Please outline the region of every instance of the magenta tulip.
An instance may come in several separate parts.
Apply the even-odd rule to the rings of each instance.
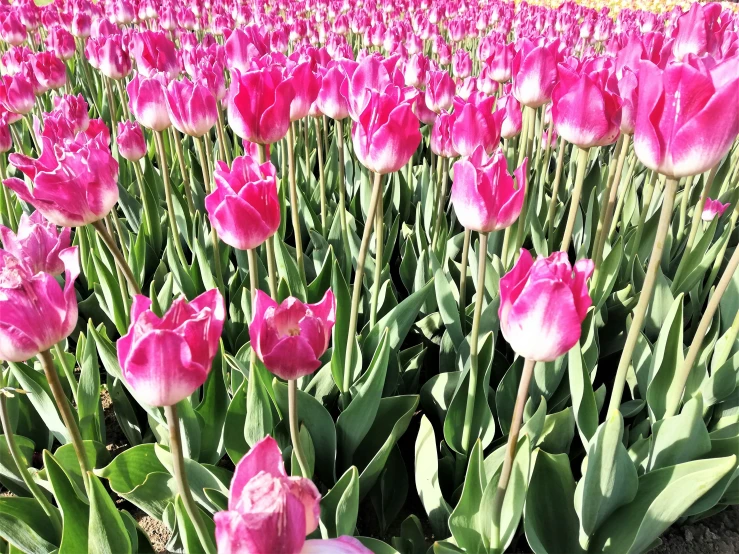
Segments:
[[[35,103],[35,95],[33,85],[22,73],[17,73],[12,76],[4,75],[0,84],[0,105],[10,112],[17,114],[24,115],[32,111]]]
[[[547,46],[536,46],[525,38],[513,61],[512,67],[513,83],[512,93],[522,105],[537,108],[545,104],[551,100],[552,92],[557,81],[557,58],[554,44]]]
[[[10,150],[13,146],[13,142],[10,130],[10,114],[7,112],[3,112],[5,113],[0,114],[0,153],[4,153]]]
[[[20,220],[17,233],[6,227],[0,225],[0,236],[4,249],[26,265],[34,275],[40,272],[56,275],[63,273],[65,269],[64,261],[60,257],[61,252],[70,247],[70,228],[63,228],[60,234],[57,226],[47,220],[38,210],[29,216],[23,213]]]
[[[146,153],[146,144],[144,136],[140,126],[136,122],[130,121],[118,122],[117,144],[119,152],[124,158],[135,163],[142,158]]]
[[[149,79],[140,74],[136,74],[126,87],[129,97],[129,106],[133,115],[140,124],[155,131],[163,131],[172,125],[167,106],[167,76],[162,73],[158,73]]]
[[[545,258],[538,258],[535,262],[528,250],[522,249],[520,257],[511,271],[501,278],[499,317],[502,334],[517,354],[529,360],[540,361],[553,361],[571,349],[580,339],[582,323],[592,302],[588,292],[587,280],[595,267],[590,259],[579,259],[573,269],[565,252],[556,252]]]
[[[728,207],[729,207],[730,203],[722,204],[718,199],[714,200],[710,198],[706,198],[703,210],[701,216],[701,220],[708,222],[713,221],[717,217],[721,217]]]
[[[716,165],[730,149],[739,131],[739,110],[737,106],[737,91],[739,87],[739,59],[735,58],[718,64],[710,70],[698,59],[695,66],[685,63],[671,63],[663,70],[647,60],[641,62],[639,73],[639,88],[634,140],[634,151],[641,162],[647,167],[670,177],[676,178],[703,173]]]
[[[31,190],[22,179],[14,178],[5,179],[4,184],[16,192],[20,199],[32,205],[54,224],[67,227],[77,227],[100,220],[108,214],[118,200],[118,164],[111,154],[103,133],[90,137],[87,130],[70,140],[59,140],[55,142],[47,136],[42,136],[42,155],[37,160],[18,153],[10,154],[10,162],[34,182]]]
[[[428,76],[425,93],[425,98],[428,108],[437,113],[448,110],[451,108],[456,89],[454,82],[447,72],[443,71],[429,71]]]
[[[59,96],[54,96],[54,109],[52,113],[56,113],[60,114],[69,122],[74,133],[82,132],[87,130],[90,124],[89,107],[81,93],[76,96],[69,95]]]
[[[269,162],[259,165],[256,158],[250,155],[234,158],[231,170],[224,162],[220,161],[214,173],[215,189],[205,200],[205,206],[212,224],[216,230],[218,235],[226,244],[242,250],[256,248],[275,233],[279,227],[281,215],[274,166]]]
[[[307,116],[313,103],[316,99],[320,91],[322,79],[320,75],[314,72],[309,61],[302,61],[289,68],[287,72],[293,83],[300,84],[294,88],[294,96],[289,108],[291,121],[296,121]]]
[[[521,105],[512,94],[508,94],[498,99],[498,104],[499,110],[503,110],[503,118],[501,124],[501,137],[504,139],[510,139],[516,136],[521,132],[523,125],[523,121]]]
[[[252,347],[267,369],[282,379],[291,380],[310,374],[321,366],[320,358],[328,347],[335,318],[336,305],[333,293],[329,289],[321,301],[315,304],[306,304],[295,298],[290,297],[278,304],[262,291],[257,290],[252,321],[249,326]]]
[[[505,156],[500,149],[489,158],[482,146],[478,146],[472,156],[456,162],[453,167],[454,174],[451,195],[451,201],[458,220],[467,229],[482,232],[488,232],[505,228],[513,224],[521,212],[525,194],[527,157],[512,177],[508,172]]]
[[[77,248],[73,247],[59,252],[58,256],[63,264],[65,273],[65,281],[63,290],[52,274],[42,272],[34,273],[28,265],[4,250],[0,250],[0,360],[15,362],[25,361],[65,339],[75,328],[78,316],[78,309],[74,286],[75,280],[79,274],[79,264]]]
[[[351,60],[339,60],[330,63],[322,78],[320,91],[316,99],[316,103],[318,108],[322,113],[335,120],[342,120],[349,116],[349,83],[358,64]]]
[[[292,79],[285,76],[282,68],[277,65],[271,65],[241,73],[236,70],[232,70],[232,81],[228,95],[227,114],[229,124],[235,134],[245,140],[262,144],[270,144],[278,141],[286,136],[290,123],[290,105],[295,95]]]
[[[451,130],[454,123],[455,114],[443,112],[438,115],[431,131],[430,144],[431,151],[438,156],[449,158],[457,157],[459,154],[454,148],[452,141]]]
[[[56,25],[49,30],[46,43],[48,50],[54,53],[59,58],[63,60],[68,60],[74,57],[76,51],[76,47],[73,35],[63,27],[59,25]]]
[[[184,134],[195,137],[200,137],[207,133],[214,126],[218,116],[218,110],[215,97],[210,89],[198,83],[193,83],[187,78],[175,81],[171,81],[167,87],[166,96],[166,107],[173,126]]]
[[[255,444],[237,465],[231,485],[228,510],[215,513],[216,538],[218,554],[371,554],[358,540],[347,536],[326,540],[315,539],[306,541],[304,537],[317,529],[320,515],[320,493],[309,478],[287,476],[278,444],[272,437],[268,436]]]
[[[132,67],[131,57],[124,46],[124,41],[122,35],[111,35],[97,40],[98,48],[97,56],[98,60],[98,67],[103,74],[110,79],[117,80],[123,79],[131,73]]]
[[[152,77],[158,73],[165,73],[170,80],[176,78],[180,72],[180,66],[174,43],[166,37],[165,33],[144,30],[134,36],[133,45],[133,55],[136,61],[137,71],[145,77]]]
[[[143,295],[136,295],[131,308],[131,324],[127,333],[117,341],[118,358],[124,379],[140,400],[151,406],[171,406],[188,397],[204,383],[210,371],[212,362],[218,350],[220,337],[225,319],[225,310],[223,298],[217,289],[211,289],[189,302],[182,297],[176,299],[168,311],[161,318],[151,310],[151,300]]]
[[[50,51],[37,53],[32,60],[31,65],[37,80],[42,87],[47,90],[54,90],[63,87],[66,83],[66,67],[65,63]]]
[[[25,42],[27,35],[27,31],[25,27],[18,17],[18,14],[12,11],[8,11],[0,15],[0,38],[12,46],[17,46],[21,45]]]
[[[495,110],[495,97],[485,97],[479,93],[474,95],[466,102],[457,97],[454,102],[454,122],[451,128],[451,135],[453,146],[460,156],[471,156],[479,146],[483,147],[486,153],[490,154],[497,148],[500,142],[500,131],[504,112]]]
[[[622,102],[621,125],[620,129],[623,134],[634,135],[636,120],[636,109],[638,102],[638,78],[636,74],[628,68],[624,68],[622,76],[618,81],[618,91]]]

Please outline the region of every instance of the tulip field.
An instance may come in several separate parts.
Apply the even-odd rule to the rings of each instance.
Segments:
[[[31,0],[2,0],[0,18],[0,554],[120,554],[158,552],[221,554],[587,554],[640,554],[657,548],[668,528],[704,521],[739,501],[739,4],[602,0],[532,3],[497,0],[55,0],[42,6]],[[715,552],[697,540],[693,552]]]

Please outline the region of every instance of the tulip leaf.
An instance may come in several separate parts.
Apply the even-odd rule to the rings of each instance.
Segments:
[[[142,443],[141,427],[136,414],[122,383],[119,379],[114,378],[111,374],[107,374],[107,389],[110,395],[116,419],[130,446],[135,446]]]
[[[682,396],[683,391],[676,388],[678,384],[674,378],[675,373],[683,362],[683,297],[681,293],[674,301],[666,317],[658,339],[655,344],[650,367],[647,394],[647,398],[651,419],[655,421],[662,419],[665,415],[667,404],[678,399]]]
[[[0,436],[0,482],[4,487],[17,496],[27,496],[29,492],[22,478],[9,450],[7,442],[7,438],[4,434]],[[32,459],[35,447],[34,442],[27,438],[16,434],[14,437],[16,445],[20,452],[22,463],[25,468],[30,467],[28,461]]]
[[[597,281],[593,284],[595,288],[592,294],[592,300],[595,307],[596,311],[603,307],[616,282],[623,257],[624,251],[622,236],[619,236],[609,253],[605,256],[599,269]]]
[[[441,266],[435,255],[431,252],[430,257],[431,265],[434,272],[434,278],[436,297],[440,313],[445,326],[450,336],[457,351],[464,340],[459,314],[459,300],[458,293],[455,286]]]
[[[584,363],[579,342],[567,353],[569,384],[575,418],[582,443],[585,448],[597,430],[598,424],[598,411],[590,378]]]
[[[415,469],[414,473],[417,492],[427,514],[435,536],[440,537],[448,535],[448,519],[452,509],[444,498],[439,485],[437,444],[433,427],[427,417],[423,414],[415,445]]]
[[[224,426],[223,437],[224,447],[231,461],[235,464],[245,455],[249,448],[244,436],[244,431],[247,413],[246,408],[247,381],[243,381],[236,390],[228,406]]]
[[[125,554],[133,551],[129,535],[121,517],[112,500],[96,475],[90,473],[90,516],[88,526],[88,554]]]
[[[0,497],[0,537],[6,541],[14,548],[24,553],[33,554],[46,554],[56,550],[53,527],[48,517],[36,500],[32,498]]]
[[[63,518],[63,531],[59,550],[59,554],[74,554],[88,551],[87,523],[89,519],[89,506],[81,500],[68,476],[62,467],[50,452],[44,451],[43,456],[44,464],[50,484]]]
[[[726,457],[692,461],[656,470],[640,476],[637,494],[634,500],[615,511],[596,532],[590,543],[589,552],[594,552],[635,554],[646,551],[654,541],[665,530],[698,500],[736,466],[736,455]]]
[[[680,414],[660,420],[654,424],[651,449],[647,469],[650,471],[700,458],[711,450],[711,440],[703,419],[703,405],[700,396],[687,401]]]
[[[69,443],[58,448],[54,454],[56,460],[66,472],[72,483],[77,489],[82,497],[86,495],[81,471],[74,447],[73,443]],[[97,468],[107,463],[110,459],[110,454],[103,444],[95,441],[84,440],[82,443],[88,460],[92,468]],[[40,478],[46,478],[46,470],[42,469],[37,473]]]
[[[278,274],[281,278],[286,280],[291,296],[298,298],[302,301],[306,301],[306,295],[305,286],[301,278],[295,261],[290,253],[287,245],[282,240],[275,240],[275,254]]]
[[[321,534],[324,539],[333,538],[343,535],[352,535],[355,529],[358,514],[359,500],[359,475],[356,467],[352,465],[321,500],[320,508],[321,512],[320,522]]]
[[[340,390],[344,390],[343,383],[347,345],[347,341],[354,338],[347,338],[351,308],[351,298],[349,289],[340,268],[338,260],[333,263],[331,287],[336,301],[335,323],[332,330],[333,346],[331,361],[331,369],[334,381]],[[358,358],[353,375],[362,369],[356,365],[361,364],[361,352],[355,347],[352,354]]]
[[[485,541],[483,537],[483,527],[485,523],[481,520],[490,514],[484,514],[481,509],[484,492],[488,482],[485,470],[482,454],[483,449],[480,441],[476,439],[470,454],[465,478],[460,499],[449,517],[448,525],[457,545],[468,552],[481,552],[485,550]]]
[[[399,270],[400,278],[408,293],[412,293],[414,289],[414,278],[416,271],[418,260],[414,249],[412,240],[406,240]]]
[[[202,552],[203,548],[193,523],[185,508],[184,502],[178,493],[175,502],[175,509],[178,532],[184,547],[184,552]],[[196,509],[200,510],[200,517],[205,526],[207,531],[211,537],[215,535],[215,527],[212,518],[207,516],[197,505]]]
[[[77,409],[78,413],[80,430],[84,439],[105,442],[104,429],[104,422],[100,397],[100,372],[95,344],[93,340],[84,339],[84,335],[80,335],[80,340],[85,343],[80,365],[81,369],[78,391],[78,404]],[[92,327],[92,323],[88,321],[88,327]]]
[[[387,533],[388,527],[395,520],[406,501],[409,487],[407,470],[399,448],[396,443],[392,449],[376,485],[369,491],[369,499],[377,516],[381,533]]]
[[[367,370],[362,376],[351,388],[351,401],[344,411],[340,414],[336,422],[338,450],[338,468],[348,468],[351,464],[353,454],[361,443],[374,421],[379,405],[387,371],[389,351],[387,330],[383,335]]]
[[[357,539],[368,549],[374,554],[400,554],[397,550],[378,539],[367,537],[358,536]]]
[[[101,251],[98,249],[91,252],[91,255],[99,281],[99,292],[97,287],[95,287],[96,295],[100,294],[102,297],[101,307],[114,324],[120,335],[124,335],[127,331],[128,323],[128,316],[121,293],[121,286],[117,279],[107,265],[101,261],[98,254]]]

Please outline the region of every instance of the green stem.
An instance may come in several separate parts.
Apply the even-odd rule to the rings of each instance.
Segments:
[[[301,279],[305,285],[306,282],[301,233],[296,180],[296,172],[294,150],[296,138],[294,131],[295,122],[288,127],[287,136],[288,162],[288,176],[291,218],[293,228],[296,254],[296,261]]]
[[[130,114],[126,100],[127,96],[124,90],[121,80],[115,80],[116,85],[121,101],[121,105],[123,109],[123,113],[126,120],[130,119]]]
[[[351,272],[351,251],[348,236],[348,227],[346,213],[346,182],[345,171],[344,148],[344,141],[343,120],[335,120],[335,134],[337,141],[339,173],[339,206],[340,226],[344,251],[347,261],[347,271]]]
[[[619,363],[609,406],[608,414],[619,409],[623,393],[628,368],[632,362],[632,357],[638,338],[642,331],[646,314],[655,286],[657,274],[661,261],[666,237],[670,227],[677,185],[677,179],[668,178],[666,183],[665,194],[663,202],[657,231],[647,270],[637,306],[634,311],[633,317]]]
[[[166,155],[162,131],[155,131],[154,134],[160,170],[164,183],[165,197],[171,234],[178,257],[183,267],[189,266],[186,259],[180,239],[172,197],[171,184],[167,164]]]
[[[693,175],[687,177],[683,190],[680,208],[679,222],[675,242],[679,244],[682,240],[685,234],[685,230],[686,224],[688,207],[691,194],[690,195],[695,176]]]
[[[690,232],[686,246],[684,255],[688,254],[691,250],[700,225],[703,210],[714,179],[718,170],[718,166],[716,164],[704,178],[704,186],[698,203],[695,208],[693,215]]]
[[[618,187],[616,191],[617,198],[617,202],[614,214],[612,218],[607,240],[612,241],[612,238],[616,230],[617,225],[620,218],[624,203],[626,197],[629,189],[632,185],[632,181],[634,174],[637,157],[635,155],[632,151],[625,179],[621,182],[625,183],[622,191]]]
[[[630,141],[630,135],[621,135],[616,149],[617,153],[617,161],[615,165],[615,171],[608,176],[604,197],[608,200],[605,209],[601,211],[595,236],[593,260],[596,274],[593,279],[593,283],[597,281],[597,275],[602,259],[607,235],[606,231],[610,226],[611,219],[613,216],[617,199],[617,194],[626,157],[629,149]]]
[[[182,177],[184,191],[186,200],[190,214],[194,216],[196,210],[194,204],[188,169],[184,159],[184,155],[182,145],[182,136],[176,128],[172,125],[172,140],[175,145],[175,150]],[[204,185],[209,193],[209,180]],[[206,174],[206,169],[203,165],[203,173]],[[202,139],[194,138],[197,142]],[[203,163],[202,158],[201,160],[201,166]]]
[[[268,281],[270,290],[270,294],[273,299],[277,300],[278,287],[277,282],[274,243],[274,235],[265,240],[265,244],[267,257],[268,277]],[[267,158],[266,145],[260,143],[258,146],[259,159],[259,163],[262,164],[266,163]]]
[[[435,251],[438,242],[442,217],[444,217],[444,209],[446,205],[447,185],[449,166],[449,160],[446,158],[440,158],[442,165],[442,169],[440,177],[439,195],[437,199],[437,204],[436,219],[433,231],[432,244],[432,251]]]
[[[631,246],[629,254],[629,263],[633,264],[636,253],[637,253],[641,238],[653,195],[654,193],[658,173],[653,171],[651,177],[644,190],[643,202],[637,227]]]
[[[522,422],[524,409],[528,396],[530,384],[536,362],[525,358],[521,380],[519,385],[508,437],[504,460],[492,505],[492,518],[495,535],[493,545],[498,545],[500,538],[500,520],[505,493],[510,480],[513,462],[515,458],[517,444]]]
[[[7,210],[8,226],[15,232],[18,228],[18,222],[13,205],[10,189],[4,185],[2,186],[5,203]],[[4,154],[0,153],[0,183],[4,182],[7,177],[6,170],[6,163]]]
[[[212,245],[217,285],[221,292],[225,292],[225,287],[222,270],[219,243],[217,233],[214,226],[211,225],[210,237]],[[193,137],[197,148],[199,160],[202,168],[203,180],[206,190],[210,194],[212,190],[210,167],[206,159],[204,149],[203,139],[198,137]]]
[[[561,180],[566,144],[564,138],[560,138],[558,150],[558,154],[554,180],[552,186],[552,195],[550,201],[547,217],[548,231],[547,235],[549,243],[550,249],[553,248],[554,218],[556,207],[558,203],[558,193]]]
[[[383,263],[384,229],[384,207],[382,195],[378,202],[375,212],[374,226],[375,238],[375,257],[374,278],[371,297],[370,314],[370,329],[376,324],[378,303],[382,275]]]
[[[666,408],[665,417],[671,417],[677,412],[684,389],[693,366],[699,354],[704,339],[722,297],[733,278],[739,264],[739,246],[734,251],[720,280],[704,311],[686,357],[675,375],[675,381],[678,385],[676,389],[681,393],[673,397],[668,397]]]
[[[532,202],[530,187],[526,187],[524,191],[523,207],[517,223],[516,243],[516,248],[514,252],[514,259],[518,259],[519,250],[523,244],[526,230],[529,219],[528,214],[531,208]],[[536,109],[527,106],[525,109],[529,114],[529,128],[526,142],[525,153],[531,164],[532,160],[532,155],[536,129]],[[519,167],[524,162],[521,158],[518,165]]]
[[[471,451],[473,442],[476,437],[476,432],[474,438],[472,429],[478,378],[479,380],[478,355],[478,347],[480,320],[485,293],[485,281],[488,237],[488,233],[480,233],[480,237],[478,257],[478,272],[477,287],[470,343],[470,359],[469,378],[462,437],[462,446],[468,455]]]
[[[459,300],[459,313],[461,329],[463,334],[465,333],[466,323],[466,287],[469,249],[471,238],[471,230],[465,228],[460,273]]]
[[[63,390],[50,352],[47,350],[39,353],[38,356],[54,399],[63,421],[69,433],[79,464],[85,488],[89,496],[90,492],[88,471],[91,469],[77,423],[74,417],[67,398]]]
[[[577,215],[588,159],[588,149],[576,147],[578,152],[577,165],[577,169],[568,217],[562,244],[560,250],[564,252],[568,252]]]
[[[141,290],[131,269],[121,251],[118,247],[113,238],[104,225],[102,220],[98,220],[91,224],[98,233],[114,258],[117,266],[123,274],[131,290],[135,294],[141,294]]]
[[[63,351],[58,343],[54,345],[55,353],[59,361],[70,387],[75,403],[79,405],[78,394],[78,384],[75,378],[73,369],[68,365]]]
[[[153,230],[148,228],[150,217],[149,212],[148,201],[145,200],[145,196],[146,192],[145,189],[144,176],[138,161],[136,162],[131,162],[135,173],[144,214],[144,221],[141,223],[149,236]]]
[[[200,511],[193,498],[187,479],[185,464],[181,443],[180,426],[176,406],[164,406],[169,429],[170,446],[175,480],[186,511],[194,527],[204,551],[208,554],[216,554],[216,549],[213,540],[204,524]]]
[[[109,78],[103,76],[103,80],[105,85],[107,96],[108,96],[109,112],[111,123],[111,144],[112,148],[117,148],[117,114],[116,114],[114,97]]]
[[[311,478],[308,465],[305,458],[300,440],[299,431],[299,424],[297,408],[297,381],[293,379],[287,381],[288,387],[289,426],[292,444],[294,453],[295,453],[302,476],[306,478]]]
[[[382,174],[375,174],[371,198],[359,253],[353,287],[352,300],[346,347],[346,356],[344,362],[344,372],[341,392],[348,393],[351,384],[353,364],[352,357],[356,331],[359,305],[361,298],[366,257],[369,247],[369,243],[372,232],[374,218],[382,188]]]
[[[217,109],[218,116],[216,120],[216,129],[218,141],[219,151],[220,158],[226,162],[230,167],[231,161],[228,151],[226,147],[225,138],[225,134],[223,118],[222,112],[220,106],[218,106]]]
[[[321,140],[321,128],[318,118],[313,118],[316,136],[316,145],[319,171],[320,205],[321,229],[325,238],[328,236],[327,221],[327,207],[325,175],[322,141]]]

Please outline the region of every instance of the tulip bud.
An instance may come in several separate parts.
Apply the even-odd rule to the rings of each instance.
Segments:
[[[425,98],[427,106],[433,111],[437,113],[451,109],[453,99],[455,92],[455,84],[447,72],[443,71],[430,71],[428,74],[428,80],[425,92]]]
[[[0,85],[0,104],[7,110],[12,113],[24,115],[31,112],[35,103],[35,97],[33,85],[23,74],[19,73],[12,76],[3,76]]]
[[[167,104],[166,75],[159,73],[150,78],[145,77],[140,74],[136,74],[126,87],[129,97],[129,106],[133,115],[140,124],[155,131],[162,131],[171,125]]]
[[[436,155],[447,158],[459,157],[459,153],[454,149],[452,141],[451,132],[454,123],[455,115],[447,112],[441,112],[437,117],[432,129],[430,141],[430,148]]]
[[[181,297],[175,300],[169,310],[160,318],[150,309],[152,300],[142,295],[136,295],[131,308],[131,324],[127,334],[120,338],[117,344],[118,358],[125,381],[141,401],[151,406],[171,406],[188,397],[204,383],[210,371],[212,362],[218,350],[220,337],[225,319],[225,310],[223,298],[217,289],[211,289],[189,302]]]
[[[122,79],[129,75],[132,69],[132,64],[131,59],[123,44],[123,37],[120,35],[111,35],[97,40],[99,44],[98,57],[98,65],[101,72],[107,77],[114,80]]]
[[[128,121],[118,123],[118,129],[117,142],[119,153],[126,159],[132,162],[136,162],[142,158],[146,153],[146,142],[142,130],[136,122]]]
[[[320,358],[328,347],[332,328],[335,322],[335,299],[330,289],[318,304],[306,304],[290,296],[279,305],[262,291],[257,290],[253,311],[253,319],[249,326],[252,347],[267,369],[279,377],[286,380],[295,379],[310,374],[321,366]]]
[[[316,101],[318,108],[322,113],[335,120],[342,120],[349,116],[349,82],[356,69],[358,64],[351,60],[342,60],[330,63],[328,68],[322,78],[321,85]]]
[[[512,67],[513,77],[513,94],[522,105],[537,108],[545,104],[551,100],[552,92],[557,81],[557,61],[554,50],[554,45],[546,46],[535,46],[526,39],[514,58]]]
[[[17,233],[6,227],[0,225],[0,236],[4,249],[26,265],[34,275],[40,272],[56,275],[63,273],[65,268],[64,262],[60,257],[60,253],[70,247],[70,228],[64,228],[60,234],[57,226],[46,220],[38,210],[29,216],[22,214]]]
[[[60,341],[68,337],[77,324],[78,312],[74,283],[79,273],[79,264],[77,248],[73,247],[59,252],[65,273],[65,283],[63,289],[51,274],[41,272],[34,274],[28,266],[8,252],[0,249],[0,360],[15,362],[23,362],[43,351],[47,350]]]
[[[580,339],[582,323],[592,302],[588,292],[587,280],[592,274],[594,267],[592,260],[584,259],[577,261],[573,269],[565,252],[555,252],[547,258],[538,258],[535,262],[528,250],[522,249],[520,257],[511,271],[501,278],[499,316],[502,335],[517,354],[529,360],[546,362],[553,361],[570,350]]]
[[[728,207],[729,207],[730,203],[722,204],[718,199],[714,200],[710,198],[706,198],[703,210],[700,218],[704,221],[709,222],[713,221],[717,217],[721,217]]]
[[[212,92],[206,87],[198,83],[193,84],[188,78],[177,81],[171,81],[167,87],[166,96],[166,105],[172,125],[182,133],[196,137],[200,137],[207,133],[214,125],[218,117],[216,100]]]

